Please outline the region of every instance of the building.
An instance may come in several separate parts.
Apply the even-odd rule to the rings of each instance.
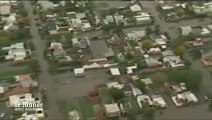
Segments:
[[[134,97],[136,97],[143,94],[141,90],[135,87],[131,84],[130,84],[132,91]]]
[[[202,6],[196,5],[192,5],[192,8],[194,12],[195,13],[199,15],[203,14],[207,15],[211,15],[212,9],[212,2],[206,2],[208,3],[204,3]]]
[[[154,67],[159,67],[163,66],[163,63],[158,60],[158,59],[151,57],[147,58],[146,57],[145,61],[147,65],[147,67],[151,67],[149,68]]]
[[[11,5],[9,4],[4,3],[6,4],[0,4],[0,14],[3,15],[9,15],[11,11]]]
[[[192,32],[192,27],[190,26],[184,26],[180,28],[181,35],[186,36],[190,35]]]
[[[136,4],[135,4],[131,6],[130,5],[130,10],[133,12],[138,12],[142,11],[142,9],[140,5]]]
[[[7,50],[8,51],[8,55],[5,56],[6,61],[7,60],[11,60],[11,59],[15,61],[23,61],[27,56],[27,50],[25,50],[24,43],[15,43],[17,44],[13,44],[9,47],[3,47],[2,50]]]
[[[69,120],[80,120],[80,116],[78,112],[79,111],[74,110],[72,112],[71,110],[68,114],[69,116]]]
[[[153,103],[151,99],[148,95],[143,95],[145,94],[137,96],[137,100],[138,104],[141,109],[145,107],[150,107],[154,104]]]
[[[78,77],[86,75],[85,74],[85,69],[83,68],[78,68],[74,69],[74,75]]]
[[[124,16],[122,15],[115,15],[114,18],[116,24],[119,24],[124,22]]]
[[[153,83],[151,78],[145,78],[140,80],[142,81],[142,82],[147,85],[152,85]]]
[[[112,88],[123,89],[124,88],[124,84],[120,84],[117,82],[109,82],[108,84],[107,82],[107,87],[108,89]]]
[[[208,52],[203,54],[201,59],[204,65],[207,66],[211,66],[212,64],[212,51],[210,51]]]
[[[18,81],[22,87],[37,87],[38,86],[38,82],[33,80],[32,79],[30,75],[28,74],[24,74],[26,75],[19,75],[15,76],[16,81]]]
[[[121,75],[121,74],[118,68],[110,68],[110,72],[112,76],[117,76]]]
[[[167,104],[161,95],[152,95],[151,98],[154,106],[159,108],[163,108],[167,107]]]
[[[164,62],[166,66],[173,68],[182,67],[186,66],[185,65],[179,56],[177,56],[171,51],[164,51],[163,53],[162,51],[163,61]]]
[[[131,74],[135,72],[134,71],[137,69],[137,65],[133,66],[130,66],[126,68],[127,70],[127,74]]]
[[[121,111],[117,103],[112,103],[114,104],[104,104],[105,112],[107,117],[111,117],[120,116],[121,112]]]
[[[127,33],[127,38],[126,39],[130,41],[130,40],[138,42],[136,41],[139,41],[146,36],[146,31],[133,31],[129,33]]]
[[[142,24],[140,25],[145,24],[150,24],[152,21],[150,14],[147,12],[140,12],[139,15],[133,17],[137,18],[136,19],[136,23],[138,24]]]

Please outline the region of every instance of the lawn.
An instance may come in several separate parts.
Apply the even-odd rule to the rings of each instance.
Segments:
[[[129,97],[130,105],[131,103],[131,108],[128,112],[129,115],[135,115],[141,112],[141,110],[137,102],[136,98],[132,97]]]
[[[79,98],[80,109],[83,116],[83,120],[89,120],[89,119],[94,117],[94,112],[93,105],[94,105],[92,101],[85,97],[81,97],[83,98]]]
[[[108,103],[108,104],[113,102],[113,99],[109,93],[109,90],[105,87],[100,88],[98,89],[99,95],[100,93],[101,101],[104,103]]]
[[[70,33],[66,33],[54,34],[50,35],[50,34],[45,36],[45,39],[49,41],[54,40],[59,40],[63,39],[64,36],[64,39],[71,40],[71,39],[73,36],[73,34],[69,32]]]
[[[30,71],[30,70],[26,68],[27,69],[24,69],[13,71],[4,72],[0,73],[0,78],[11,77],[15,76],[16,75],[23,74],[32,73],[32,71]]]

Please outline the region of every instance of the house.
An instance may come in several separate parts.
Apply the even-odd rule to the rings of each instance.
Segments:
[[[153,83],[151,79],[152,78],[145,78],[140,80],[142,81],[142,82],[147,85],[152,85]]]
[[[111,15],[107,15],[104,20],[104,24],[114,23],[114,17]]]
[[[183,94],[176,94],[178,95],[174,96],[171,97],[174,103],[177,107],[180,107],[184,105],[185,103],[185,98]]]
[[[167,41],[167,37],[164,35],[161,35],[157,36],[151,36],[151,39],[155,41],[154,42],[163,50],[164,49],[166,49],[168,40]]]
[[[24,74],[26,75],[19,75],[15,76],[16,81],[18,81],[22,87],[37,87],[38,86],[38,82],[33,80],[32,79],[30,75],[28,74]]]
[[[110,72],[112,76],[120,76],[121,74],[118,68],[110,68]]]
[[[59,61],[60,62],[68,62],[72,61],[72,58],[66,54],[66,53],[63,48],[62,43],[56,42],[52,42],[51,44],[50,42],[50,47],[49,48],[51,51],[55,59]]]
[[[108,84],[107,82],[107,87],[108,89],[112,88],[123,89],[124,88],[124,84],[120,84],[117,82],[109,82]]]
[[[9,47],[3,47],[2,50],[7,50],[8,51],[8,55],[5,56],[6,61],[7,60],[11,60],[11,59],[15,61],[21,61],[19,60],[23,61],[27,56],[27,52],[26,54],[27,50],[25,50],[24,43],[15,43],[17,44],[13,44]]]
[[[141,90],[135,87],[131,84],[130,84],[132,91],[134,97],[136,97],[143,94]]]
[[[38,4],[42,7],[38,7],[41,8],[45,11],[45,10],[52,9],[58,6],[58,4],[54,4],[53,2],[48,1],[38,0]]]
[[[112,103],[114,104],[104,104],[105,112],[107,117],[111,117],[120,116],[121,112],[121,111],[117,103]]]
[[[168,66],[172,68],[182,67],[186,66],[185,65],[179,56],[177,56],[171,51],[164,51],[163,53],[162,51],[163,61],[167,66]]]
[[[176,7],[169,5],[164,5],[160,8],[163,8],[161,9],[165,11],[168,10],[172,10]]]
[[[25,102],[31,103],[29,102],[37,104],[39,106],[41,106],[37,108],[37,109],[42,111],[43,110],[39,108],[42,107],[43,107],[43,103],[41,102],[40,98],[36,97],[30,93],[27,93],[23,94],[18,94],[9,96],[8,107],[16,107],[18,102],[20,104],[21,104]]]
[[[58,32],[57,33],[56,21],[54,19],[50,19],[48,20],[47,21],[47,26],[49,34],[57,34]]]
[[[179,93],[175,96],[172,96],[172,99],[176,106],[179,107],[180,107],[189,103],[197,103],[198,101],[197,97],[191,92],[189,91],[184,91],[186,92]]]
[[[145,61],[147,65],[147,67],[161,67],[163,65],[162,62],[161,63],[158,59],[151,57],[150,58],[146,58]]]
[[[0,84],[0,94],[1,94],[5,93],[8,89],[8,88],[7,84],[2,84],[4,83]]]
[[[190,35],[192,32],[192,27],[190,26],[184,26],[180,28],[181,35],[186,36]]]
[[[22,114],[20,118],[16,119],[19,120],[36,120],[43,119],[44,118],[44,114],[43,111],[37,111],[33,114],[28,112]]]
[[[130,41],[130,40],[135,41],[136,41],[136,42],[140,40],[144,37],[146,36],[146,31],[133,31],[129,33],[127,33],[127,35],[126,39]]]
[[[87,48],[87,46],[88,46],[90,41],[89,40],[88,38],[81,39],[77,38],[73,38],[72,41],[72,45],[76,47],[78,47],[82,49]]]
[[[158,47],[153,47],[155,48],[151,48],[148,50],[148,54],[152,55],[155,54],[160,54],[161,53],[161,49]]]
[[[208,3],[203,3],[203,5],[199,6],[201,5],[192,5],[192,8],[193,12],[199,15],[203,14],[207,15],[211,15],[212,9],[212,2],[206,2]]]
[[[145,107],[150,107],[154,104],[153,103],[151,99],[148,95],[143,95],[145,94],[137,96],[137,102],[139,106],[141,109]]]
[[[187,91],[183,92],[184,95],[187,101],[187,102],[192,103],[197,103],[198,101],[197,97],[190,91]]]
[[[154,106],[159,108],[163,108],[167,107],[167,104],[161,95],[152,95],[151,98]]]
[[[152,21],[150,14],[147,12],[141,12],[136,16],[134,16],[136,20],[136,23],[141,25],[146,24],[150,24]]]
[[[124,16],[122,15],[115,15],[114,18],[116,24],[119,24],[124,22]]]
[[[74,69],[74,72],[75,76],[80,77],[80,76],[84,76],[85,74],[85,69],[83,68],[78,68]]]
[[[137,69],[137,65],[133,66],[130,66],[126,68],[127,70],[127,74],[132,74],[134,71],[135,70]]]
[[[207,27],[211,32],[212,30],[212,24],[208,24],[210,25],[207,25]]]
[[[69,118],[69,120],[80,120],[80,116],[78,111],[74,110],[72,112],[71,110],[68,114]]]
[[[11,4],[9,3],[0,3],[0,14],[3,15],[9,15],[11,12]]]
[[[212,64],[212,50],[208,52],[203,54],[201,60],[205,66],[211,66]]]
[[[130,5],[130,10],[133,12],[138,12],[142,11],[142,9],[140,5],[136,4],[135,4],[131,6]]]

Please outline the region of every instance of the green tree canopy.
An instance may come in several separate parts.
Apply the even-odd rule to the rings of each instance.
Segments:
[[[186,70],[176,70],[170,71],[168,75],[169,79],[173,81],[178,83],[182,82],[186,83],[186,86],[190,89],[191,89],[195,90],[199,88],[199,85],[201,81],[201,73],[197,71],[190,70],[184,69]]]
[[[144,118],[150,118],[154,117],[155,110],[153,109],[155,108],[148,107],[143,109],[142,108],[142,113]]]
[[[142,43],[142,48],[144,49],[148,49],[152,47],[153,45],[153,41],[150,39],[145,39]]]
[[[183,56],[186,51],[186,47],[183,45],[178,45],[174,50],[174,52],[176,55]]]
[[[143,92],[145,92],[146,84],[143,82],[139,80],[138,80],[136,81],[135,82],[135,86],[141,90]]]
[[[118,101],[124,98],[124,94],[123,91],[117,88],[113,88],[115,87],[109,89],[110,96],[111,95],[115,101]]]
[[[168,79],[167,75],[163,72],[157,72],[151,76],[151,78],[154,82],[155,83],[159,84],[160,85],[164,84],[164,81],[165,83]]]
[[[153,31],[151,27],[146,27],[145,30],[147,34],[148,35],[153,33]]]

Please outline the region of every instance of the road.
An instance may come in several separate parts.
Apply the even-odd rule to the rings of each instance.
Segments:
[[[41,86],[43,86],[46,88],[46,92],[48,99],[48,111],[47,109],[48,119],[51,120],[59,120],[63,119],[61,114],[58,109],[56,105],[57,105],[56,103],[57,97],[55,92],[55,88],[53,82],[49,73],[48,72],[48,64],[44,59],[43,53],[45,48],[45,44],[43,40],[42,42],[40,35],[39,37],[38,29],[36,25],[36,21],[35,20],[36,16],[33,15],[33,8],[30,1],[23,1],[25,9],[28,11],[28,16],[30,19],[31,31],[32,37],[33,35],[32,41],[34,44],[36,48],[37,56],[37,58],[40,64],[41,68],[41,72],[39,76]]]

